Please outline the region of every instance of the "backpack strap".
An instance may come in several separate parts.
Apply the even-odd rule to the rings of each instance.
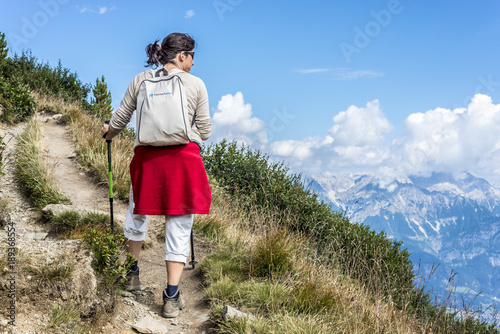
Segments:
[[[160,77],[160,72],[162,72],[164,76],[168,76],[168,72],[169,71],[165,70],[165,68],[163,68],[159,69],[157,72],[156,70],[155,77]]]

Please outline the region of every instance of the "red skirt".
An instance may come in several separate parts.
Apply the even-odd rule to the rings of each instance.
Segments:
[[[184,145],[163,147],[141,146],[136,147],[134,156],[130,165],[130,171],[135,208],[133,214],[155,215],[209,214],[211,202],[211,192],[203,162],[200,153],[200,148],[194,141]]]

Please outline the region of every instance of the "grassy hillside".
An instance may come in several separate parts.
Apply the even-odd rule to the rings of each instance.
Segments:
[[[196,232],[213,241],[218,249],[202,263],[207,296],[214,309],[213,317],[221,333],[322,333],[416,333],[421,332],[444,333],[499,333],[494,324],[489,324],[468,314],[446,311],[451,305],[436,305],[430,301],[434,298],[419,285],[407,252],[401,243],[387,238],[384,233],[376,233],[367,226],[350,222],[342,213],[334,212],[303,184],[301,176],[292,174],[283,163],[273,164],[261,152],[224,141],[204,148],[203,156],[214,196],[212,214],[196,217]],[[40,63],[28,52],[20,57],[7,58],[0,62],[0,102],[6,110],[2,118],[6,122],[18,122],[29,118],[35,109],[61,112],[67,116],[80,163],[93,171],[103,183],[107,180],[106,144],[98,135],[102,121],[94,116],[87,100],[89,85],[82,84],[75,75],[60,65],[54,69]],[[130,132],[125,132],[113,141],[113,170],[115,193],[126,200],[129,186],[128,166],[132,156],[133,137]],[[256,319],[224,320],[220,310],[224,304],[230,304],[253,314]]]

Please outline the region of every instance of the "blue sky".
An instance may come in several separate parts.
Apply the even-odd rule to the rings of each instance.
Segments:
[[[95,83],[96,78],[104,75],[113,96],[113,107],[117,107],[131,79],[144,68],[146,45],[175,31],[190,33],[197,42],[195,65],[191,73],[204,79],[209,92],[211,113],[214,118],[214,141],[224,138],[234,139],[263,150],[276,160],[286,160],[296,171],[344,173],[369,171],[393,175],[466,170],[500,184],[500,79],[500,2],[491,0],[477,1],[372,0],[358,1],[265,1],[257,0],[157,1],[140,2],[99,0],[95,1],[41,0],[0,3],[0,31],[5,32],[11,50],[18,53],[29,48],[40,59],[55,65],[60,58],[65,67],[77,72],[83,82]]]

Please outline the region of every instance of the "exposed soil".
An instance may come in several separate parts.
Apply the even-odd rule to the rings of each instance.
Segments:
[[[89,255],[81,241],[73,240],[59,240],[50,234],[41,238],[40,233],[50,232],[50,226],[41,224],[39,215],[30,205],[21,192],[15,178],[15,165],[13,160],[15,136],[23,130],[23,124],[9,129],[4,127],[0,133],[8,143],[4,155],[4,175],[0,177],[1,182],[0,199],[7,203],[7,211],[16,229],[16,242],[20,250],[17,261],[26,263],[26,265],[54,261],[69,254],[68,258],[77,264],[72,281],[59,288],[41,285],[30,277],[16,277],[16,326],[9,329],[16,333],[44,333],[53,308],[55,304],[75,300],[79,303],[90,302],[79,295],[92,285],[92,278],[80,279],[90,270]],[[142,282],[150,287],[134,294],[126,293],[109,302],[108,313],[102,318],[98,329],[93,329],[91,333],[139,333],[132,327],[140,328],[143,323],[159,326],[151,332],[164,333],[210,333],[209,306],[204,300],[204,292],[198,267],[194,269],[186,265],[180,286],[187,305],[174,320],[161,317],[162,291],[166,286],[166,274],[164,258],[164,242],[161,236],[163,217],[150,217],[148,223],[149,235],[146,241],[147,248],[142,251],[139,261]],[[78,165],[68,130],[49,116],[43,115],[38,117],[44,126],[44,150],[58,188],[76,207],[89,211],[109,211],[109,205],[107,185],[98,184],[96,180]],[[7,275],[8,268],[0,269],[4,271],[0,279],[1,300],[0,305],[0,322],[6,324],[8,300],[3,296],[8,290]],[[115,224],[123,227],[123,221],[129,204],[114,200]],[[209,244],[195,237],[195,246],[196,260],[200,262],[210,250]],[[0,229],[0,248],[2,255],[7,246],[7,226]],[[97,298],[94,294],[90,293],[88,298]],[[107,302],[100,300],[100,304]]]

